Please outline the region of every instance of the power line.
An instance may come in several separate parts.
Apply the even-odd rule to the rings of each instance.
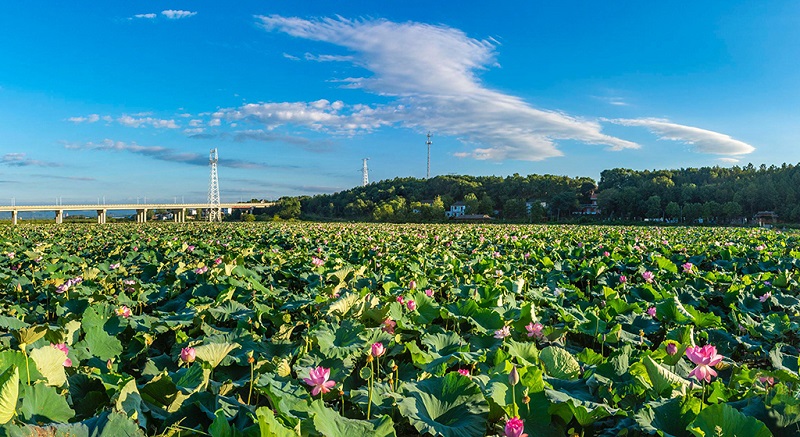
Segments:
[[[431,139],[432,135],[429,131],[427,134],[427,139],[426,143],[427,147],[427,166],[426,179],[430,179],[430,148],[432,143]]]

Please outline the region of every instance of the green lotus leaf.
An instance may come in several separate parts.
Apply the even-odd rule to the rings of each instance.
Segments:
[[[233,350],[240,347],[239,343],[223,342],[218,343],[211,343],[198,346],[195,348],[196,358],[209,364],[212,368],[216,368],[225,357]]]
[[[654,390],[660,396],[666,395],[670,397],[681,396],[685,395],[690,385],[689,381],[683,378],[661,365],[657,363],[649,356],[645,356],[642,361],[646,369]]]
[[[312,418],[314,427],[316,431],[327,437],[343,437],[366,436],[382,437],[395,436],[394,424],[392,420],[387,414],[369,421],[353,419],[342,417],[336,410],[326,407],[324,403],[320,400],[315,400],[311,405],[309,412]]]
[[[38,325],[29,327],[21,328],[14,332],[14,336],[20,344],[29,345],[42,338],[47,334],[48,328],[42,325]]]
[[[578,378],[580,374],[580,365],[576,359],[566,350],[557,346],[547,346],[539,353],[539,358],[544,365],[547,374],[555,378],[571,380]]]
[[[16,408],[19,395],[19,375],[18,368],[12,365],[0,375],[0,424],[8,423],[15,415]]]
[[[665,437],[690,437],[691,435],[686,429],[695,418],[700,410],[701,404],[699,399],[691,397],[678,397],[672,399],[659,402],[652,402],[647,404],[634,415],[634,419],[639,427],[644,431],[651,434],[659,434]]]
[[[69,406],[65,398],[58,394],[55,388],[42,383],[38,383],[32,386],[24,385],[22,395],[23,398],[20,412],[23,419],[29,422],[34,423],[60,422],[64,423],[74,417],[75,413]]]
[[[771,437],[772,434],[764,423],[752,417],[748,417],[727,404],[716,404],[704,408],[687,428],[695,437],[732,436],[761,437]]]
[[[297,437],[300,435],[299,428],[299,421],[297,424],[298,429],[293,430],[285,426],[277,420],[273,411],[266,407],[261,407],[256,410],[256,415],[261,437]]]
[[[329,357],[346,358],[360,353],[367,346],[361,335],[365,330],[364,326],[357,322],[352,320],[346,320],[339,324],[322,324],[315,332],[322,353]]]
[[[60,350],[50,345],[35,349],[30,352],[30,357],[35,364],[37,369],[43,376],[46,380],[48,385],[55,386],[61,386],[68,382],[63,364],[67,358],[67,354]]]
[[[519,364],[524,365],[535,365],[538,361],[539,351],[534,342],[518,342],[511,340],[507,342],[509,355],[517,359]]]
[[[441,435],[445,437],[468,437],[485,434],[489,406],[478,386],[468,378],[463,377],[455,371],[443,376],[405,384],[405,398],[398,402],[398,409],[420,433],[429,433],[433,435]]]
[[[137,420],[140,425],[146,428],[147,422],[147,418],[143,412],[144,407],[142,399],[134,379],[130,378],[122,386],[116,397],[115,406],[117,410],[125,413],[130,418]]]

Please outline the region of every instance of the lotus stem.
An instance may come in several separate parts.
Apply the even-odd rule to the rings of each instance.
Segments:
[[[373,392],[374,380],[375,375],[374,372],[374,363],[370,361],[370,366],[371,370],[370,379],[368,382],[368,397],[367,416],[367,420],[371,420],[371,408]]]
[[[254,361],[252,358],[247,361],[250,361],[250,379],[248,396],[247,403],[249,405],[251,405],[251,401],[253,389],[254,371]]]

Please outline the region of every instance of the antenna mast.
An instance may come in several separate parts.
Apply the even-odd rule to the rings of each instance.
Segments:
[[[362,161],[363,161],[362,170],[362,184],[363,186],[367,186],[369,182],[367,160],[368,162],[369,158],[363,158]]]
[[[208,216],[209,222],[222,222],[222,213],[220,203],[220,197],[218,175],[217,169],[218,157],[217,149],[215,148],[210,150],[210,155],[209,159],[210,167],[210,181],[208,195]]]
[[[431,138],[432,135],[429,131],[427,134],[427,142],[426,140],[427,148],[427,166],[426,179],[430,179],[430,148],[432,143]]]

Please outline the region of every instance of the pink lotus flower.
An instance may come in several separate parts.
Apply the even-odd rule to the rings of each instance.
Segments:
[[[470,377],[470,371],[467,369],[458,369],[458,373],[463,376]]]
[[[191,253],[192,252],[195,250],[195,246],[193,245],[189,245],[186,250]]]
[[[434,293],[432,289],[426,289],[425,291],[425,295],[428,297],[432,297]]]
[[[409,311],[414,311],[417,307],[416,302],[413,300],[409,299],[406,303],[406,305]]]
[[[118,269],[120,267],[120,263],[109,264],[109,269],[112,270]]]
[[[765,245],[761,244],[757,246],[756,246],[755,250],[758,251],[763,251],[766,247]]]
[[[396,322],[392,320],[387,318],[382,324],[382,330],[390,334],[394,334],[395,329],[396,325]]]
[[[646,313],[653,318],[656,318],[656,309],[653,305],[646,310]]]
[[[529,436],[525,433],[523,433],[524,429],[524,422],[518,417],[511,417],[506,423],[504,430],[504,437],[526,437]]]
[[[500,329],[496,330],[494,334],[494,338],[499,339],[503,339],[511,335],[509,326],[505,326]]]
[[[385,354],[386,351],[385,348],[381,342],[377,342],[372,344],[371,349],[371,353],[373,357],[379,357]]]
[[[697,365],[689,374],[690,377],[695,377],[699,381],[706,380],[704,381],[711,383],[711,376],[717,376],[717,372],[711,367],[721,362],[724,357],[721,355],[717,354],[716,347],[709,345],[702,346],[704,347],[693,346],[686,349],[686,355],[693,363]]]
[[[69,353],[69,347],[64,343],[60,343],[58,344],[51,344],[51,346],[67,354]],[[65,367],[71,367],[72,365],[72,361],[70,358],[66,358],[62,365]]]
[[[682,264],[683,272],[686,273],[691,273],[694,267],[692,263],[690,262],[685,262],[687,263]]]
[[[774,377],[770,376],[768,377],[762,376],[758,378],[758,381],[767,387],[771,387],[775,385],[775,381]]]
[[[413,280],[412,279],[409,283],[409,289],[413,290],[416,289],[416,282]]]
[[[403,296],[397,296],[396,301],[402,305],[405,303]]]
[[[642,273],[642,278],[648,283],[652,283],[654,278],[654,274],[653,273],[649,271],[646,271]]]
[[[619,278],[619,282],[624,284],[625,283],[627,282],[627,277],[624,275],[620,275]]]
[[[195,348],[189,347],[185,347],[187,348],[182,348],[180,354],[180,360],[185,363],[191,363],[195,361],[196,359],[196,353]]]
[[[540,340],[544,338],[544,334],[542,332],[544,326],[540,323],[534,323],[532,322],[525,326],[525,327],[528,332],[527,334],[528,338],[533,337]]]
[[[217,258],[214,260],[214,264],[217,265],[221,264],[222,262],[222,258]]]
[[[194,273],[199,275],[202,274],[206,273],[208,271],[208,267],[207,266],[203,266],[194,270]]]
[[[309,371],[309,378],[304,378],[303,381],[308,385],[312,387],[312,396],[315,396],[321,393],[328,393],[335,384],[335,381],[329,381],[330,369],[319,366]]]
[[[312,265],[314,265],[316,267],[322,266],[325,262],[323,259],[316,257],[312,257]]]
[[[9,252],[6,254],[9,259],[13,259],[15,257],[15,253],[13,252]]]
[[[603,254],[604,257],[606,257],[610,256],[610,253],[608,251],[604,251]]]
[[[673,356],[677,353],[678,349],[678,347],[676,343],[675,343],[669,342],[666,347],[666,351],[668,355]]]
[[[759,301],[763,303],[770,299],[772,296],[771,292],[766,292],[766,293],[759,297]]]
[[[122,306],[116,309],[115,311],[117,315],[126,318],[131,317],[132,313],[131,309],[125,305],[122,305]]]

